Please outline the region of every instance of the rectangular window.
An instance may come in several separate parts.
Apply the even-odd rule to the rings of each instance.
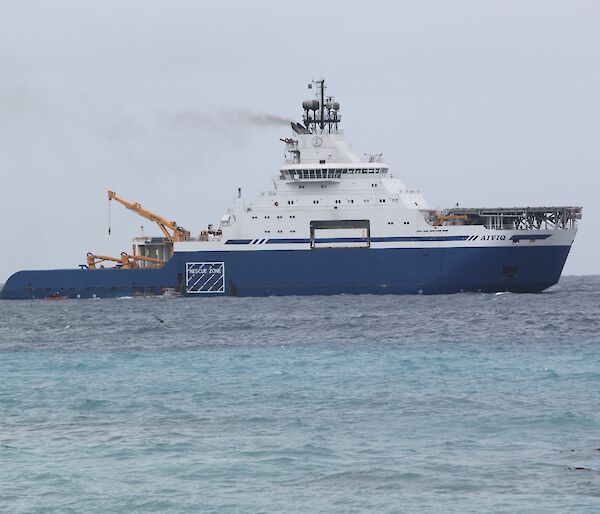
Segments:
[[[370,224],[369,220],[323,220],[323,221],[310,221],[310,232],[311,248],[315,249],[320,248],[370,248]]]

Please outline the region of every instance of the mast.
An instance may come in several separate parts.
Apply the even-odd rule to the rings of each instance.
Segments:
[[[333,96],[326,96],[325,91],[326,87],[324,78],[308,84],[308,89],[314,89],[314,85],[317,89],[314,100],[307,100],[302,102],[302,107],[304,111],[303,120],[305,125],[292,123],[292,129],[298,134],[324,132],[326,124],[328,128],[328,133],[338,133],[338,127],[341,117],[339,113],[340,106],[339,102],[335,101]]]
[[[321,132],[323,132],[324,128],[324,97],[325,81],[326,80],[322,79],[316,83],[320,83],[320,124]]]

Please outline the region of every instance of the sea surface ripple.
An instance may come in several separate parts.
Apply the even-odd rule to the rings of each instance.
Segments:
[[[600,277],[568,277],[544,294],[462,294],[443,296],[359,296],[185,299],[145,298],[106,300],[0,301],[0,512],[216,512],[437,512],[600,512]]]

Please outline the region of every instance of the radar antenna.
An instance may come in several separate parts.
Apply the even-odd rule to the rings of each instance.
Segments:
[[[339,112],[340,104],[334,100],[333,96],[325,96],[326,85],[324,79],[322,79],[308,83],[308,89],[315,89],[315,99],[311,100],[306,100],[301,104],[305,112],[303,116],[304,125],[310,133],[323,133],[326,129],[328,133],[338,133],[338,124],[341,119]],[[298,133],[302,132],[294,130]]]

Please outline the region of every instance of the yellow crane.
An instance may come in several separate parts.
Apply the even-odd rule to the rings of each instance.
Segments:
[[[125,269],[139,268],[138,261],[143,261],[152,263],[158,265],[155,267],[160,267],[165,261],[156,258],[143,256],[132,256],[122,251],[120,258],[110,256],[96,255],[89,252],[86,257],[88,269],[98,269],[98,265],[100,265],[104,262],[114,262],[122,268]]]
[[[123,257],[119,258],[108,256],[91,254],[93,253],[88,252],[86,257],[88,269],[97,269],[98,265],[102,265],[103,262],[114,262],[121,265],[122,267],[127,269],[130,268],[129,260]]]
[[[124,256],[129,259],[133,267],[139,267],[136,261],[143,261],[153,263],[159,265],[155,267],[159,267],[167,261],[158,258],[148,257],[150,256],[130,255],[122,251],[122,257]]]
[[[180,226],[174,221],[169,220],[148,210],[143,208],[140,203],[134,202],[130,202],[121,198],[115,193],[112,191],[108,191],[108,201],[114,200],[125,206],[128,209],[132,210],[142,217],[156,223],[166,238],[170,241],[186,241],[190,239],[190,232]]]

